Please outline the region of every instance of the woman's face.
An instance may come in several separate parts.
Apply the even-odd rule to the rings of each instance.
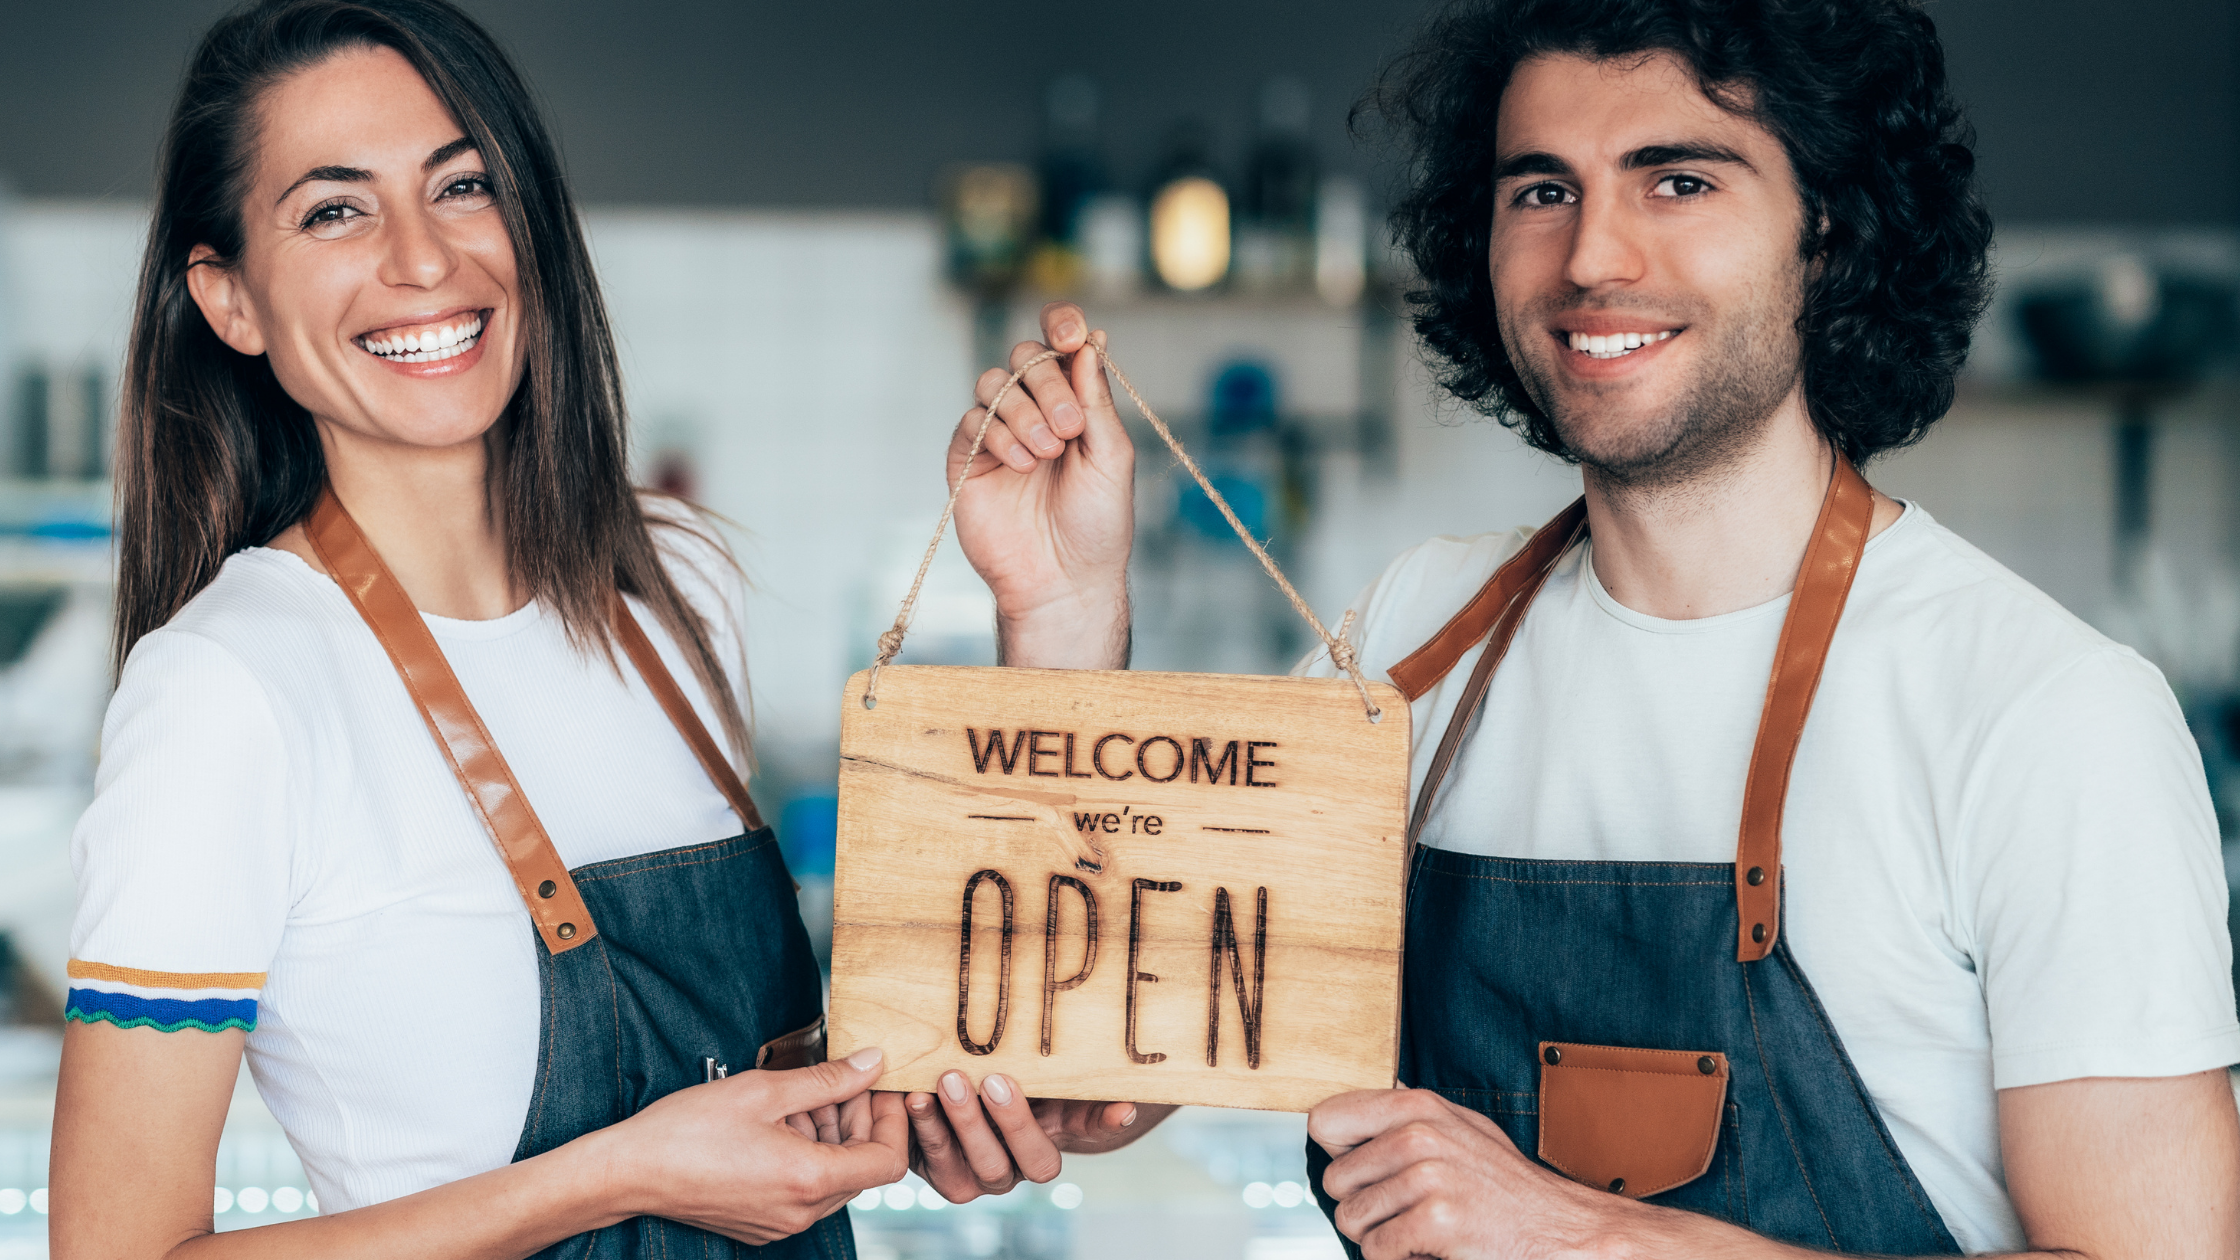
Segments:
[[[515,255],[477,149],[413,67],[392,49],[347,50],[285,80],[264,94],[253,176],[244,212],[245,245],[235,267],[195,266],[188,272],[194,297],[222,339],[242,354],[265,355],[287,393],[331,429],[330,444],[347,435],[383,444],[439,449],[479,441],[513,395],[523,368]]]

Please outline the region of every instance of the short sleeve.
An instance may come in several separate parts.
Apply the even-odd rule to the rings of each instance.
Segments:
[[[2008,1088],[2094,1076],[2161,1077],[2201,1071],[2240,1062],[2240,1022],[2236,1022],[2227,918],[2228,893],[2216,824],[2199,755],[2174,698],[2157,671],[2133,653],[2112,646],[2083,657],[2040,685],[2000,721],[1987,740],[1963,796],[1957,882],[1988,1007],[1996,1088]]]
[[[106,714],[94,797],[73,835],[72,859],[79,892],[71,939],[67,1019],[167,1031],[254,1029],[259,996],[291,905],[292,848],[286,792],[288,751],[264,688],[247,668],[219,645],[191,633],[157,630],[135,647]]]

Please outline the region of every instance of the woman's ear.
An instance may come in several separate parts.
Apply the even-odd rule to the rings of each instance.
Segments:
[[[255,319],[251,299],[237,272],[223,263],[215,250],[206,245],[196,245],[191,252],[186,279],[192,297],[216,334],[227,346],[244,355],[257,356],[265,354],[266,348],[262,332]]]

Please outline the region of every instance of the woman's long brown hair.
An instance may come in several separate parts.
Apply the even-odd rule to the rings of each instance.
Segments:
[[[265,543],[307,515],[327,481],[323,453],[310,415],[281,389],[265,359],[239,354],[219,340],[187,291],[189,252],[206,243],[224,267],[237,261],[244,242],[243,208],[254,161],[259,98],[277,82],[348,48],[392,48],[412,63],[480,151],[516,253],[527,351],[523,381],[505,413],[490,482],[507,534],[509,567],[519,584],[562,619],[572,643],[614,659],[607,614],[616,591],[638,598],[682,648],[742,766],[750,755],[746,721],[703,619],[687,602],[661,562],[652,527],[690,529],[646,512],[628,478],[626,416],[611,329],[557,154],[522,80],[489,34],[445,0],[265,0],[229,14],[207,33],[192,61],[165,136],[157,198],[137,295],[116,457],[119,570],[115,615],[115,666],[213,580],[228,555]]]

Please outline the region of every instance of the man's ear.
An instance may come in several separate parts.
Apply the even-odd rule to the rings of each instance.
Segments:
[[[216,334],[227,346],[244,355],[259,356],[266,352],[262,330],[257,324],[251,299],[237,272],[223,263],[214,249],[206,245],[196,245],[191,252],[186,279],[192,297]]]

